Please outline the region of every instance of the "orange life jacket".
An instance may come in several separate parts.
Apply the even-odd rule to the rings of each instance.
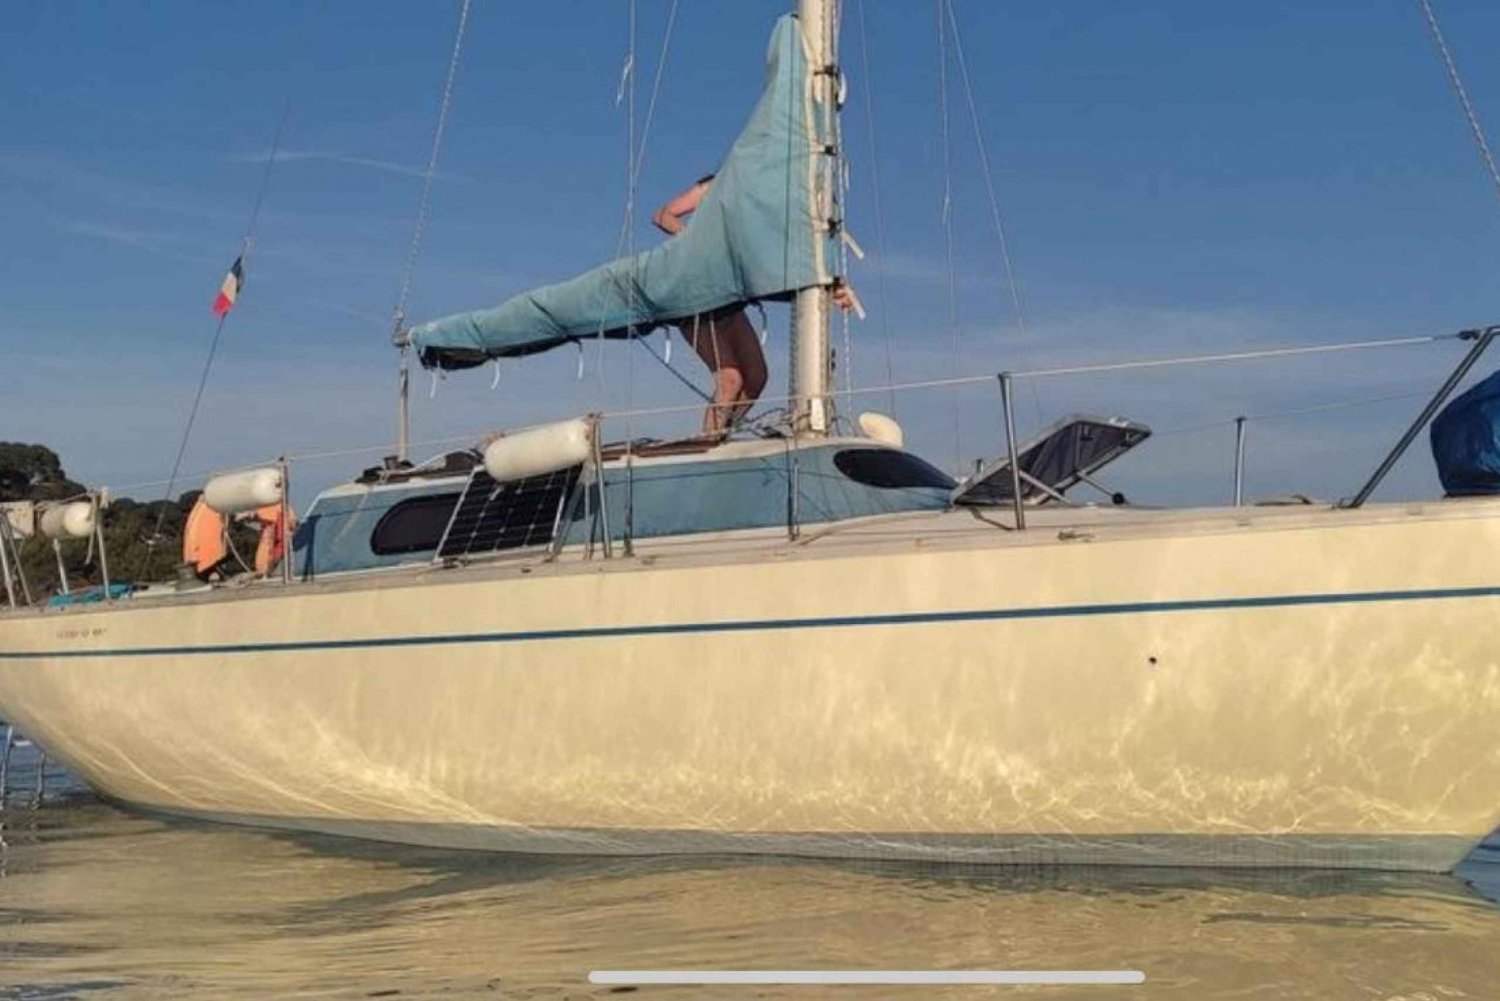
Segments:
[[[224,535],[225,529],[225,517],[210,508],[200,496],[188,515],[183,532],[183,562],[192,565],[199,575],[206,574],[225,559],[227,551]]]
[[[277,564],[285,552],[287,534],[295,529],[295,514],[280,504],[271,504],[255,510],[254,517],[261,525],[254,565],[255,572],[267,575]]]

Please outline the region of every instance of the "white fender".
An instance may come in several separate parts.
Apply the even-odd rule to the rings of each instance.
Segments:
[[[15,501],[13,502],[0,502],[0,518],[8,519],[14,536],[19,539],[27,538],[36,533],[38,514],[35,503],[30,501]]]
[[[557,471],[589,461],[593,452],[591,422],[583,417],[532,428],[494,440],[484,448],[484,464],[487,472],[498,482],[514,481]]]
[[[209,508],[221,514],[232,515],[250,511],[269,505],[281,503],[282,495],[281,469],[274,467],[264,467],[216,476],[208,481],[203,492],[203,498]]]
[[[95,524],[94,504],[87,501],[76,501],[71,503],[50,505],[43,510],[40,516],[38,527],[44,536],[51,539],[86,538],[94,534]]]
[[[900,449],[904,443],[904,432],[900,425],[891,417],[875,412],[863,412],[857,418],[858,425],[865,436],[874,441]]]

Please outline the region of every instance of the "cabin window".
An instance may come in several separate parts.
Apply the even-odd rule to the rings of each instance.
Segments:
[[[453,492],[409,499],[399,502],[383,515],[372,533],[371,548],[376,555],[390,555],[432,550],[439,544],[460,497],[459,493]]]
[[[935,488],[949,490],[954,488],[955,482],[945,473],[923,460],[906,452],[881,448],[858,448],[839,451],[834,457],[835,466],[848,478],[866,486],[882,489],[913,488]]]

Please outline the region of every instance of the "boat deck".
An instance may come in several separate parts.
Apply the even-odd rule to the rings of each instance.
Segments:
[[[246,601],[285,596],[289,588],[301,593],[317,594],[522,578],[624,573],[673,568],[864,557],[904,551],[1009,550],[1042,546],[1075,546],[1171,537],[1175,538],[1370,525],[1413,520],[1446,521],[1500,518],[1499,497],[1374,504],[1351,510],[1324,504],[1269,504],[1238,507],[1168,508],[1045,505],[1028,509],[1026,531],[1013,529],[1009,507],[959,508],[938,512],[908,512],[808,526],[793,540],[784,529],[757,529],[636,541],[632,555],[624,555],[617,542],[614,555],[606,559],[597,547],[590,557],[582,545],[569,545],[554,555],[538,548],[458,561],[423,561],[380,569],[328,574],[311,581],[249,580],[242,578],[179,592],[170,584],[147,585],[125,599],[110,602],[0,611],[0,618],[94,615],[126,609]]]

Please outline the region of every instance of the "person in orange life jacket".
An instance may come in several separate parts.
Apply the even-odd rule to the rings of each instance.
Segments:
[[[183,531],[183,561],[191,565],[199,578],[206,581],[228,577],[231,561],[226,539],[227,521],[224,515],[211,509],[200,494],[189,514]],[[267,576],[284,556],[287,539],[296,524],[295,515],[278,504],[271,504],[235,517],[235,521],[251,521],[259,526],[259,538],[252,570],[258,575]]]

